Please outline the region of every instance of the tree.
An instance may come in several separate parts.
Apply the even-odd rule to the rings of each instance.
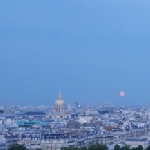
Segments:
[[[22,145],[17,145],[13,146],[7,149],[10,150],[27,150],[25,149],[27,148]]]
[[[114,150],[121,150],[120,146],[117,144],[114,146]]]
[[[143,148],[140,144],[138,147],[134,148],[131,149],[133,150],[143,150]]]
[[[96,145],[91,145],[88,150],[98,150],[98,146]]]
[[[62,147],[61,150],[78,150],[78,148],[76,147]]]
[[[97,145],[91,145],[88,150],[107,150],[107,146],[105,145],[95,144]]]
[[[137,148],[137,150],[143,150],[143,148],[140,144]]]
[[[87,147],[82,147],[81,150],[88,150]]]
[[[146,150],[150,150],[150,144],[146,149]]]
[[[120,149],[123,150],[129,150],[131,149],[127,146],[124,146]]]
[[[98,143],[98,149],[101,150],[107,150],[107,146],[105,145],[99,145]]]
[[[68,148],[66,147],[62,147],[61,150],[68,150]]]

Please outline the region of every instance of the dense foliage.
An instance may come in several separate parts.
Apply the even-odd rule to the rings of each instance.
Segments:
[[[133,148],[131,149],[127,146],[120,147],[119,145],[115,145],[114,148],[114,150],[143,150],[143,148],[140,144],[137,148]],[[149,148],[149,150],[150,150],[150,149]]]
[[[62,150],[107,150],[107,146],[103,145],[96,144],[98,145],[91,145],[89,148],[85,147],[80,148],[74,147],[66,147],[60,149]]]
[[[88,148],[86,147],[79,148],[75,147],[65,147],[60,149],[63,150],[107,150],[108,149],[106,145],[102,145],[96,144],[97,145],[92,145],[89,147]],[[119,145],[115,145],[114,148],[114,150],[143,150],[143,148],[140,144],[137,148],[133,148],[131,149],[127,146],[120,147]],[[146,149],[149,150],[150,150],[150,146]]]
[[[101,145],[97,144],[95,145],[91,145],[91,146],[87,148],[88,147],[77,148],[79,147],[64,147],[60,149],[63,150],[107,150],[108,149],[106,145]],[[115,145],[114,148],[114,150],[143,150],[143,148],[140,144],[137,148],[133,148],[131,149],[127,146],[120,147],[119,145]],[[22,145],[16,145],[11,147],[7,150],[26,150],[26,147]],[[150,150],[150,145],[149,147],[148,146],[146,150]],[[39,150],[43,150],[41,149],[36,149]]]
[[[7,149],[10,150],[27,150],[25,149],[27,148],[22,145],[17,145],[13,146]]]

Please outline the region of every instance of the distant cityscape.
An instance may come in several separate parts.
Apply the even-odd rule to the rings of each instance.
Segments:
[[[84,147],[88,147],[92,145],[99,144],[106,145],[109,150],[113,150],[117,143],[121,148],[126,145],[130,148],[135,148],[141,145],[145,149],[149,146],[150,142],[150,108],[142,107],[119,107],[109,106],[106,101],[103,106],[91,107],[93,106],[81,106],[78,101],[73,104],[75,105],[66,105],[61,92],[60,92],[56,101],[54,99],[54,106],[1,106],[0,117],[0,150],[5,150],[10,148],[16,145],[24,145],[26,149],[33,150],[40,149],[55,150],[59,150],[64,147],[76,147],[80,148]]]

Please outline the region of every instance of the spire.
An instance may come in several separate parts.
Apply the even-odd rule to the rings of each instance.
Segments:
[[[58,99],[62,99],[62,97],[61,90],[58,97]]]

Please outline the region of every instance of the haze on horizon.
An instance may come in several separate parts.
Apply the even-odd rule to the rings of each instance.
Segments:
[[[82,0],[78,1],[74,0],[46,0],[42,1],[38,0],[26,1],[15,0],[11,1],[0,1],[0,105],[10,104],[29,105],[53,105],[61,89],[65,102],[70,103],[77,101],[82,104],[93,105],[101,105],[107,100],[109,104],[118,105],[150,105],[150,52],[150,21],[149,17],[150,11],[150,1],[146,0],[144,1],[138,0],[134,1],[128,0],[124,1],[116,0],[112,1],[98,0],[93,1],[87,0]],[[119,96],[120,91],[124,91],[126,96]]]

